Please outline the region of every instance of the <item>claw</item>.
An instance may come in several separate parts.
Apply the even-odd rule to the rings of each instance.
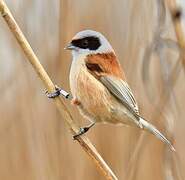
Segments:
[[[83,127],[81,127],[79,131],[76,135],[73,136],[74,141],[75,140],[80,136],[86,133],[91,127],[95,125],[95,122],[91,123],[89,126]]]
[[[50,94],[47,90],[46,93],[48,98],[54,98],[60,95],[62,93],[60,91],[62,90],[56,86],[55,87],[55,91],[51,93]]]
[[[54,98],[58,96],[62,95],[67,99],[72,99],[72,96],[67,92],[62,89],[56,85],[55,86],[55,91],[50,93],[47,91],[45,92],[48,98]]]

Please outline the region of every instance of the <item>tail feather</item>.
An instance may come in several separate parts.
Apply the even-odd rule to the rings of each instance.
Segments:
[[[172,151],[175,151],[175,149],[169,140],[158,130],[157,129],[157,128],[142,118],[140,116],[140,123],[143,127],[145,129],[149,132],[156,136],[156,137],[165,143],[170,147]]]

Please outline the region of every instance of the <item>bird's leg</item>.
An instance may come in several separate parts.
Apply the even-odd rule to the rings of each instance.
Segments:
[[[67,99],[72,99],[72,96],[67,92],[61,88],[56,85],[55,86],[55,91],[50,93],[47,91],[46,92],[48,98],[54,98],[61,95],[65,97]]]
[[[76,98],[72,98],[72,96],[67,92],[61,88],[56,85],[55,86],[55,91],[50,93],[47,90],[46,93],[48,98],[53,98],[57,97],[61,95],[65,97],[66,99],[70,99],[72,100],[72,104],[76,105],[80,105],[81,104]],[[82,127],[80,129],[78,133],[72,137],[74,138],[72,139],[76,139],[77,137],[82,135],[86,133],[89,129],[95,125],[95,122],[91,122],[88,126]]]
[[[80,128],[79,132],[75,135],[73,137],[74,140],[78,137],[86,133],[89,129],[95,125],[95,122],[93,122],[87,126],[83,127]]]

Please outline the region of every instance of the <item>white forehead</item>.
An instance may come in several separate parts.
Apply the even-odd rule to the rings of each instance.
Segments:
[[[99,32],[91,30],[84,30],[79,32],[72,38],[75,39],[81,39],[85,37],[88,37],[93,36],[99,38],[101,45],[98,49],[94,51],[88,50],[90,54],[91,53],[99,53],[114,52],[112,47],[108,41],[105,37],[104,35]]]
[[[102,39],[106,39],[101,33],[96,31],[90,30],[84,30],[79,32],[74,36],[73,40],[74,39],[80,39],[86,37],[93,36],[98,37]]]

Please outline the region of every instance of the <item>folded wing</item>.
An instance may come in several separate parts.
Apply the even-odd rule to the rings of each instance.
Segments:
[[[100,80],[109,91],[118,99],[133,113],[139,115],[139,112],[137,104],[135,99],[131,91],[131,90],[126,82],[121,79],[119,79],[113,76],[105,76],[107,75],[100,77]]]

